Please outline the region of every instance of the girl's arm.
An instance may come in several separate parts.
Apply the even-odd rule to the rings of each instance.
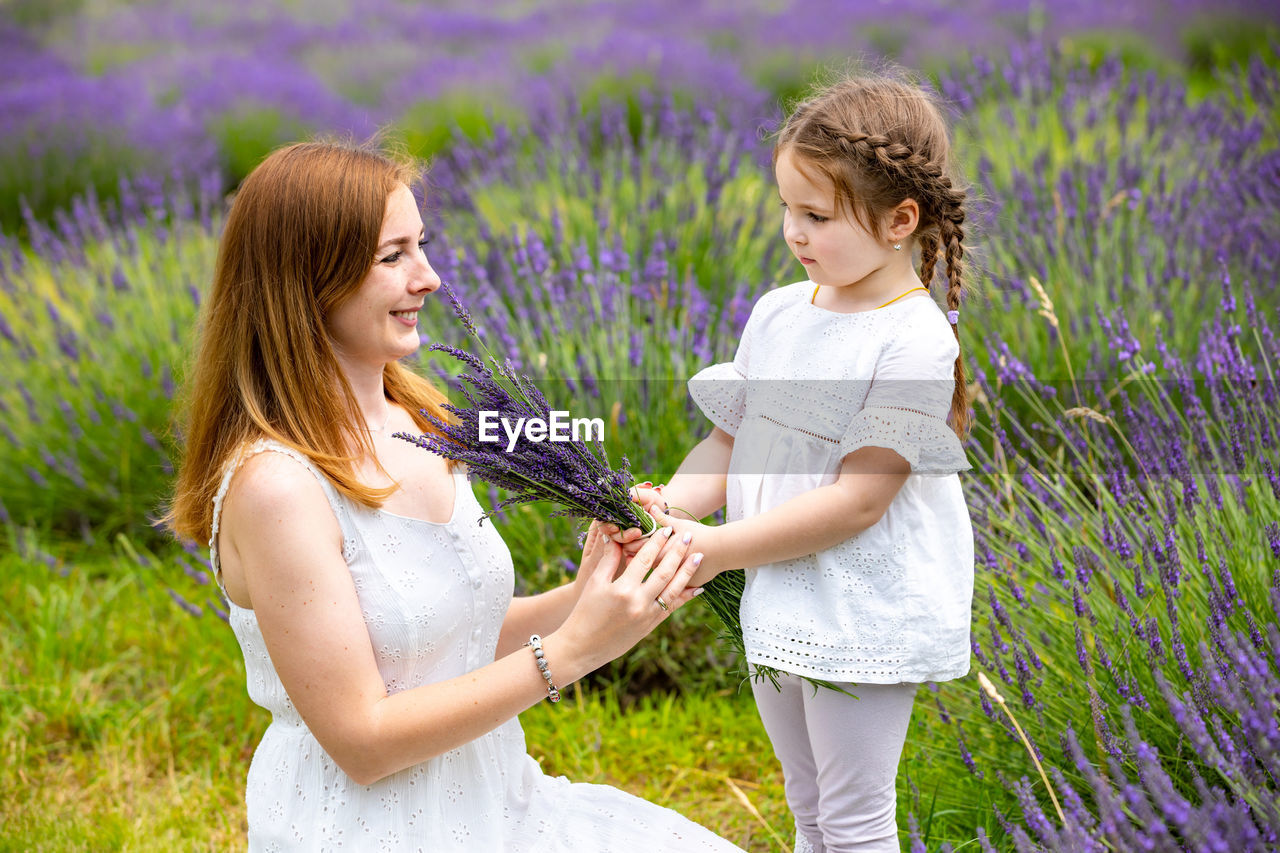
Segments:
[[[702,525],[654,513],[661,524],[674,526],[679,532],[691,532],[705,558],[690,582],[691,586],[700,586],[723,571],[748,568],[803,556],[831,547],[860,533],[878,522],[911,473],[910,464],[895,451],[876,447],[863,447],[845,456],[837,482],[804,493],[760,515],[716,527]]]
[[[241,575],[275,669],[295,707],[326,752],[357,782],[364,785],[460,746],[492,730],[548,695],[530,649],[518,648],[494,662],[459,677],[387,695],[351,575],[341,556],[341,530],[314,476],[291,459],[268,452],[247,460],[235,477],[223,510],[221,541],[225,569],[229,557]],[[675,609],[692,597],[685,585],[694,568],[683,542],[655,535],[625,569],[620,570],[621,550],[593,527],[584,552],[583,565],[590,568],[579,601],[561,625],[543,639],[545,655],[557,686],[564,687],[629,649],[668,614],[654,603],[659,594]]]
[[[689,513],[696,520],[710,515],[724,506],[726,501],[727,474],[734,443],[733,436],[716,426],[712,432],[689,452],[667,485],[663,487],[661,497],[669,507],[676,507]]]

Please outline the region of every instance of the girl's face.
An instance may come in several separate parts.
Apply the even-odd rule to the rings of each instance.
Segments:
[[[801,168],[790,150],[784,149],[778,156],[775,167],[775,176],[784,211],[783,236],[792,252],[805,267],[810,280],[815,284],[839,288],[857,284],[886,267],[894,253],[888,241],[877,238],[851,216],[837,210],[835,185],[815,168]]]
[[[416,318],[426,295],[438,289],[442,283],[422,251],[425,243],[423,226],[416,201],[407,186],[401,185],[389,196],[372,266],[357,290],[328,316],[326,324],[340,363],[348,370],[358,365],[380,368],[386,364],[412,354],[420,345]]]

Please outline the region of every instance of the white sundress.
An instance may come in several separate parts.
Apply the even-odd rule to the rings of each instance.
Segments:
[[[968,671],[974,560],[972,527],[957,473],[970,467],[958,438],[946,421],[954,389],[953,366],[959,350],[952,329],[932,298],[906,298],[876,310],[843,315],[810,304],[815,285],[807,280],[768,292],[754,305],[734,361],[708,367],[689,380],[690,395],[712,422],[734,437],[727,487],[726,517],[730,522],[757,516],[805,492],[836,481],[845,455],[865,446],[893,449],[912,465],[907,481],[876,525],[834,547],[802,557],[747,570],[740,614],[748,662],[836,682],[890,683],[940,681],[960,677]]]
[[[577,783],[546,775],[528,753],[517,718],[460,747],[366,786],[351,780],[325,752],[296,711],[274,669],[253,611],[228,602],[230,623],[243,651],[249,697],[273,715],[249,769],[246,790],[250,851],[475,851],[479,853],[562,851],[635,851],[736,851],[740,849],[676,813],[609,786]],[[510,552],[491,524],[478,525],[482,511],[464,474],[454,473],[455,503],[452,518],[442,525],[367,508],[344,497],[303,456],[277,443],[264,441],[251,447],[227,470],[215,499],[211,553],[217,570],[217,533],[221,506],[236,467],[252,454],[267,451],[286,453],[316,475],[343,533],[343,556],[349,567],[388,694],[455,677],[493,662],[499,631],[513,594],[514,576]]]

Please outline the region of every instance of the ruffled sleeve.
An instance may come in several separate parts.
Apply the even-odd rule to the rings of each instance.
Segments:
[[[754,305],[745,327],[733,361],[712,365],[695,374],[688,382],[689,395],[712,423],[733,437],[744,420],[746,409],[747,381],[753,331],[774,308],[778,291],[774,291],[764,297]]]
[[[745,416],[746,402],[746,375],[738,370],[736,361],[732,363],[723,363],[710,366],[695,374],[688,382],[689,395],[712,423],[730,435],[735,435]]]
[[[957,435],[947,422],[955,386],[954,364],[960,348],[945,320],[939,312],[936,317],[928,314],[928,322],[912,323],[887,344],[876,364],[875,372],[863,409],[852,418],[841,440],[842,457],[864,446],[881,447],[895,451],[911,465],[912,473],[939,476],[970,469],[970,464]]]
[[[951,474],[972,468],[957,436],[943,418],[910,410],[886,407],[865,407],[853,419],[841,442],[841,456],[846,455],[862,447],[880,447],[895,451],[911,465],[912,473],[937,476]]]

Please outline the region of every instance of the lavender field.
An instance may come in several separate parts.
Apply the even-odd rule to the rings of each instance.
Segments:
[[[960,332],[977,399],[965,486],[978,537],[971,676],[920,691],[898,791],[904,848],[916,850],[1268,850],[1280,847],[1280,292],[1280,10],[1268,2],[934,3],[555,3],[374,3],[338,3],[13,4],[0,14],[0,361],[0,518],[11,559],[47,571],[21,586],[0,683],[20,684],[41,666],[18,651],[67,629],[34,620],[80,564],[112,556],[99,581],[159,589],[171,604],[163,619],[224,629],[198,546],[175,547],[150,526],[169,486],[176,439],[172,416],[230,189],[271,146],[319,132],[365,136],[380,128],[431,160],[424,208],[435,267],[467,303],[491,349],[507,353],[557,401],[606,419],[610,453],[627,456],[638,479],[663,479],[707,427],[685,396],[684,378],[730,356],[755,297],[803,276],[781,242],[763,134],[781,117],[781,102],[852,58],[893,58],[925,72],[952,107],[957,148],[974,198],[968,223],[979,290],[963,308]],[[703,610],[694,607],[590,683],[629,702],[656,691],[704,699],[737,688],[740,676]],[[94,746],[101,727],[70,706],[55,714],[37,689],[0,690],[0,743],[19,775]],[[528,590],[562,577],[575,532],[571,523],[526,506],[497,520]],[[423,312],[424,339],[462,342],[447,304]],[[446,382],[451,365],[424,354],[418,368]],[[994,682],[999,699],[978,687],[978,670]],[[0,776],[0,802],[20,785]],[[19,812],[38,826],[37,805]]]

